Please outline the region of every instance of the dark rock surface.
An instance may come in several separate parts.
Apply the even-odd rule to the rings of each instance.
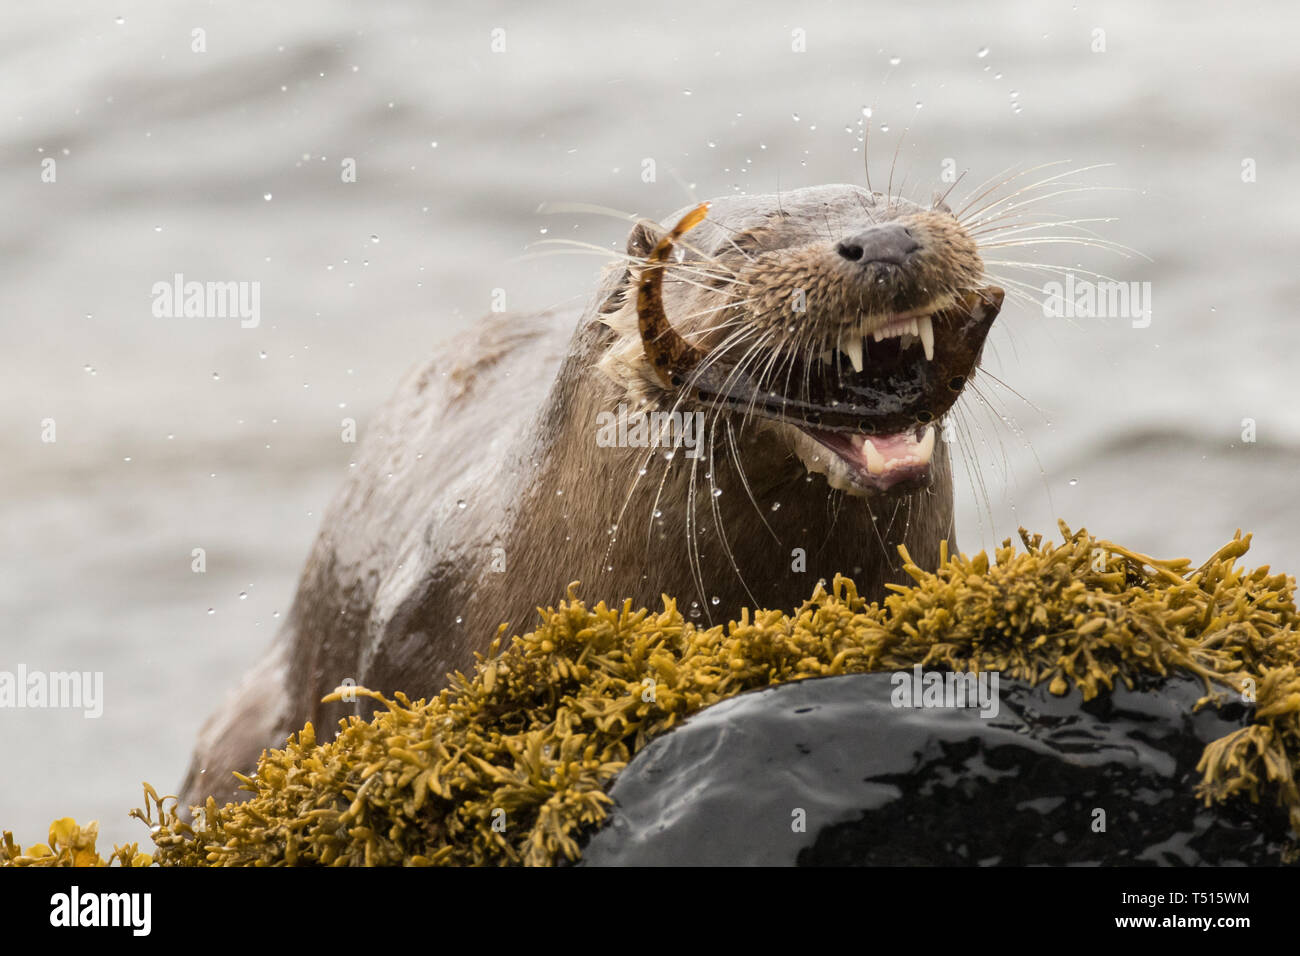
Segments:
[[[1078,690],[1058,699],[1040,687],[1002,679],[998,716],[983,719],[977,709],[896,708],[890,704],[891,675],[878,673],[795,682],[738,696],[707,709],[644,749],[615,780],[610,818],[584,845],[582,865],[982,865],[1061,864],[1104,865],[1279,864],[1287,834],[1285,812],[1270,803],[1204,807],[1194,794],[1204,744],[1245,725],[1250,713],[1243,703],[1191,712],[1204,686],[1188,678],[1154,679],[1142,690],[1119,689],[1084,703]],[[1105,832],[1094,832],[1097,809],[1105,812]],[[801,833],[796,825],[800,810],[806,822]]]

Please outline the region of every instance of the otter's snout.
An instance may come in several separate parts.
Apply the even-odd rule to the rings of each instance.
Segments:
[[[903,265],[908,255],[920,248],[920,244],[915,240],[907,227],[897,223],[889,223],[872,226],[836,244],[836,250],[844,259],[864,265],[875,262]]]

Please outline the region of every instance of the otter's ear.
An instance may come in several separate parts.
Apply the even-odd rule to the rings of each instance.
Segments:
[[[649,255],[659,240],[662,229],[646,221],[639,221],[632,230],[628,238],[626,249],[628,255],[638,258],[643,258]]]
[[[937,212],[953,215],[953,210],[946,204],[945,199],[946,193],[937,190],[932,193],[931,210]]]
[[[625,250],[629,256],[636,259],[643,259],[648,256],[660,239],[664,231],[661,227],[646,220],[637,223],[630,232]],[[598,310],[600,314],[605,315],[618,311],[632,296],[630,270],[624,269],[616,283],[614,292],[607,297]]]

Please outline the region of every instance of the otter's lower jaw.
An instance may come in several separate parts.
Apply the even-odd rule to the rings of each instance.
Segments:
[[[930,480],[930,466],[935,446],[936,430],[932,424],[911,432],[883,435],[871,435],[790,428],[795,454],[809,473],[824,474],[830,487],[862,497],[894,491],[910,490],[928,485]]]

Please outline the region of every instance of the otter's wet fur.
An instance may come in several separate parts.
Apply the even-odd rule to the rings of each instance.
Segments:
[[[903,583],[899,544],[925,569],[937,565],[942,540],[954,551],[952,475],[947,442],[935,443],[928,487],[880,495],[845,495],[806,468],[809,456],[828,453],[790,425],[730,412],[712,412],[701,457],[661,449],[598,447],[597,417],[620,406],[672,409],[679,405],[650,370],[635,326],[637,265],[659,238],[654,228],[633,228],[623,264],[609,272],[589,309],[582,314],[494,314],[452,340],[404,379],[389,404],[369,423],[355,468],[329,511],[301,579],[297,596],[271,650],[203,730],[181,797],[187,804],[235,796],[231,770],[249,771],[263,748],[279,745],[307,721],[326,729],[350,713],[370,713],[372,702],[322,704],[320,699],[349,679],[386,695],[401,690],[414,698],[440,690],[449,671],[468,671],[505,623],[516,633],[530,628],[538,606],[556,602],[575,579],[588,601],[654,607],[662,594],[676,595],[699,623],[725,622],[745,607],[797,607],[818,579],[850,574],[868,600],[883,596],[885,583]],[[838,327],[862,309],[909,309],[985,282],[976,242],[946,207],[925,208],[855,186],[833,185],[755,197],[730,197],[713,203],[708,221],[688,238],[686,258],[668,270],[663,299],[675,326],[692,343],[717,350],[740,330],[770,347],[783,336],[802,349],[832,348]],[[863,227],[884,222],[903,223],[919,243],[914,268],[896,270],[866,290],[845,285],[834,245]],[[808,325],[788,333],[790,288],[805,289]]]

